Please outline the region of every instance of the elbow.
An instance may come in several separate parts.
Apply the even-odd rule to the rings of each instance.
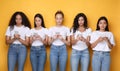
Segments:
[[[10,44],[9,41],[6,41],[6,44],[9,45]]]

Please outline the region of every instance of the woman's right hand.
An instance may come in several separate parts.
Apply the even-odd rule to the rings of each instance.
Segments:
[[[20,35],[18,34],[14,34],[14,38],[16,39],[20,39]]]
[[[54,35],[53,37],[53,41],[54,40],[58,39],[58,35]]]
[[[98,40],[98,42],[100,42],[104,41],[104,37],[99,37]]]

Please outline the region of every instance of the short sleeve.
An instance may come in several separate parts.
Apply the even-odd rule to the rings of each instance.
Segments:
[[[111,32],[110,39],[110,43],[114,46],[115,46],[115,42],[113,34]]]
[[[92,29],[90,28],[88,28],[87,33],[88,31],[88,36],[90,36],[92,32]]]
[[[33,36],[33,29],[30,29],[30,36]]]
[[[68,27],[66,31],[67,31],[67,36],[70,36],[70,29]]]
[[[92,43],[96,41],[95,38],[95,32],[92,32],[90,36],[90,43]]]
[[[49,35],[49,32],[47,28],[45,28],[44,33],[45,31],[45,35]]]
[[[70,36],[73,35],[73,29],[71,29],[70,34]]]
[[[28,37],[32,36],[31,35],[31,31],[27,26],[26,28],[26,34],[24,34]]]
[[[11,36],[10,26],[9,26],[6,31],[5,35],[7,36]]]
[[[52,29],[51,27],[48,31],[48,36],[51,37],[52,37]]]

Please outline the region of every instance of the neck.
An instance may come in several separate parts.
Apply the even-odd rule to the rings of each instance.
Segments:
[[[57,27],[61,27],[63,25],[56,25]]]
[[[101,29],[100,30],[101,32],[105,32],[105,30]]]
[[[39,26],[37,27],[35,28],[37,29],[41,29],[43,27]]]
[[[84,26],[79,26],[78,30],[81,32],[84,32],[85,30]]]
[[[17,27],[21,27],[23,25],[21,24],[16,24]]]
[[[84,26],[79,26],[79,28],[84,28]]]

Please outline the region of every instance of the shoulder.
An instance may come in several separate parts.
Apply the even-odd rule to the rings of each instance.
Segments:
[[[63,29],[68,30],[69,30],[71,29],[65,26],[63,26]]]
[[[93,35],[94,35],[98,33],[98,31],[94,31],[90,34]]]
[[[113,33],[109,31],[106,33],[109,34],[111,36],[113,36]]]
[[[30,28],[29,27],[25,27],[24,25],[25,30],[30,30]]]
[[[92,29],[91,28],[87,28],[86,31],[88,32],[92,32]]]
[[[49,30],[52,30],[56,28],[55,26],[51,27],[50,26]]]
[[[43,27],[42,30],[44,31],[48,31],[48,29]]]
[[[30,31],[35,31],[35,28],[31,28],[33,29],[30,29]]]

